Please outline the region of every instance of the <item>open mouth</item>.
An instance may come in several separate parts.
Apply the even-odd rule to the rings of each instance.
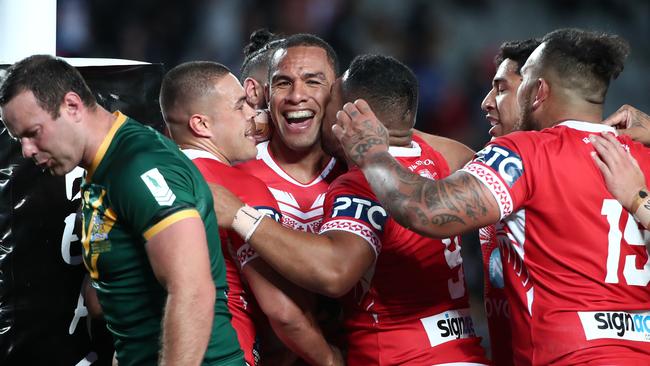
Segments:
[[[312,110],[301,110],[299,111],[292,111],[284,113],[284,116],[290,128],[294,128],[299,129],[307,128],[311,123],[315,114]]]

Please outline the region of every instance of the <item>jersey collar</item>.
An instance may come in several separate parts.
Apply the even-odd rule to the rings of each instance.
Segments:
[[[215,160],[221,163],[224,163],[218,157],[208,151],[196,149],[181,149],[182,152],[191,160],[193,160],[199,158],[205,158]]]
[[[87,169],[86,182],[90,181],[93,175],[103,158],[115,135],[117,131],[126,121],[127,117],[119,111],[117,111],[112,114],[116,117],[114,122],[106,136],[104,138],[98,149],[92,162],[90,167]]]
[[[610,132],[614,134],[614,135],[618,135],[616,129],[611,126],[595,123],[586,122],[574,120],[569,120],[558,124],[558,126],[564,126],[581,131],[588,132],[598,133],[603,132]]]
[[[394,157],[417,157],[421,156],[421,148],[417,142],[411,141],[411,147],[403,147],[389,146],[388,152]]]

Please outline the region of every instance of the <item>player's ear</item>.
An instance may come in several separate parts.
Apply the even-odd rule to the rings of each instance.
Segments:
[[[76,92],[70,91],[64,95],[61,103],[59,112],[74,117],[74,121],[81,121],[81,116],[80,112],[82,108],[86,108],[80,96]]]
[[[207,116],[199,114],[194,114],[189,118],[188,125],[189,129],[191,130],[193,135],[201,137],[210,138],[213,136],[210,126],[210,122]]]
[[[264,89],[262,85],[258,81],[250,77],[245,79],[243,85],[249,105],[256,109],[262,108],[263,106],[262,104],[264,100]]]
[[[537,109],[549,98],[550,94],[550,88],[548,82],[544,78],[540,78],[535,82],[537,83],[536,87],[535,97],[532,104],[533,109]]]

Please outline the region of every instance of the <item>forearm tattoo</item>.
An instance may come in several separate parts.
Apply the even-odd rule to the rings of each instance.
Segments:
[[[435,181],[414,174],[400,164],[387,153],[379,153],[368,157],[367,168],[364,173],[374,192],[395,220],[403,226],[419,232],[435,233],[437,227],[457,224],[464,227],[475,226],[477,221],[487,214],[490,197],[485,196],[479,182],[468,174],[458,174],[444,180]]]

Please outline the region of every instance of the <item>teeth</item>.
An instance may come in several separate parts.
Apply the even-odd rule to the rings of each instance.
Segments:
[[[314,112],[307,110],[303,110],[301,111],[297,111],[287,112],[285,115],[287,119],[309,118],[314,116]]]

